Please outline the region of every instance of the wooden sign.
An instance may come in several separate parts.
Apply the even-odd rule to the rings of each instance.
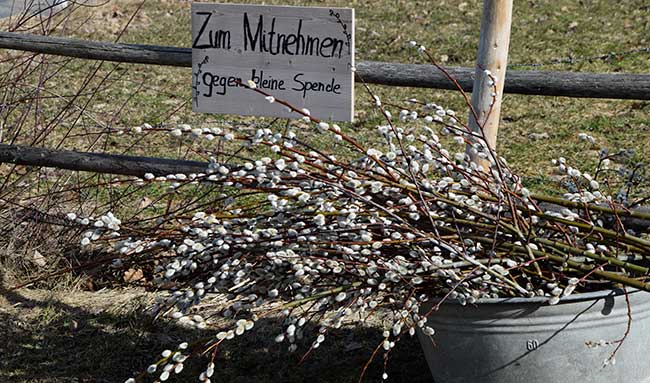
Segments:
[[[353,116],[354,64],[354,10],[347,8],[335,8],[192,3],[192,18],[193,111],[211,113],[299,118],[300,115],[277,103],[272,103],[264,96],[248,88],[246,84],[252,79],[258,88],[278,99],[285,100],[298,109],[307,108],[314,117],[324,120],[351,121]]]

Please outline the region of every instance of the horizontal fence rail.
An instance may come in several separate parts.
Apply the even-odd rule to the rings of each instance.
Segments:
[[[181,173],[186,174],[197,173],[205,173],[209,164],[205,162],[148,157],[119,155],[113,154],[80,152],[63,150],[54,150],[27,146],[0,144],[0,163],[10,163],[21,165],[43,167],[53,167],[62,169],[129,176],[143,177],[147,172],[157,176],[162,176]],[[628,215],[619,217],[628,229],[639,230],[648,230],[650,226],[650,220],[635,217],[635,212],[646,214],[650,211],[650,207],[643,206],[629,211]],[[564,207],[548,203],[544,203],[541,207],[545,210],[559,211]],[[605,227],[615,227],[615,222],[605,222]]]
[[[507,70],[504,92],[515,94],[598,98],[650,100],[650,74],[592,73],[576,72]],[[13,49],[40,53],[106,61],[184,67],[192,67],[191,48],[100,42],[6,32],[0,32],[0,48]],[[373,84],[444,89],[456,89],[455,85],[442,73],[432,65],[425,65],[364,61],[359,61],[356,66],[356,80]],[[465,91],[472,91],[474,68],[451,67],[446,69],[458,82]]]
[[[181,173],[185,174],[205,172],[209,164],[205,162],[172,159],[95,153],[91,153],[61,150],[55,150],[17,145],[0,144],[0,163],[11,163],[19,165],[46,167],[52,167],[62,169],[141,177],[148,173],[158,176]]]

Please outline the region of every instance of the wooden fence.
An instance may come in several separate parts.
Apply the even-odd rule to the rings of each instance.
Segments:
[[[51,167],[72,170],[142,177],[147,173],[162,175],[181,173],[203,173],[209,164],[203,162],[171,159],[56,150],[0,143],[0,163],[9,163],[28,166]],[[507,70],[504,92],[516,94],[572,97],[650,100],[650,74],[589,73]],[[185,67],[191,67],[191,49],[187,48],[100,42],[5,32],[0,32],[0,48],[22,50],[31,52],[114,62]],[[432,65],[424,65],[363,61],[359,61],[356,70],[357,80],[372,84],[396,86],[420,87],[457,90],[456,85]],[[475,68],[450,67],[446,69],[465,91],[472,91]],[[634,210],[622,218],[633,227],[648,228],[649,221],[637,218]],[[649,208],[641,208],[644,212]]]
[[[507,70],[504,92],[515,94],[593,98],[629,99],[650,100],[650,74],[597,73],[546,71]],[[184,67],[191,67],[191,49],[187,48],[160,46],[110,43],[5,32],[0,32],[0,48],[12,49],[81,58],[119,62]],[[356,67],[357,81],[363,80],[368,83],[393,86],[420,87],[455,90],[456,86],[444,75],[432,65],[424,65],[366,61],[358,61]],[[472,91],[475,68],[451,67],[445,69],[454,77],[465,91]]]
[[[52,167],[63,169],[141,177],[148,173],[158,176],[163,176],[171,174],[179,174],[204,173],[208,167],[208,163],[195,161],[166,159],[159,158],[79,152],[62,150],[52,150],[27,146],[0,144],[0,163],[10,163],[29,166]],[[650,207],[643,206],[621,212],[620,219],[628,229],[637,230],[650,230],[650,221],[645,218],[650,211]],[[543,204],[545,210],[560,211],[564,206],[552,204]],[[613,222],[605,222],[607,227],[614,227]]]
[[[207,162],[158,158],[98,153],[91,153],[61,150],[56,150],[18,145],[0,144],[0,163],[11,163],[19,165],[45,167],[53,167],[63,169],[141,177],[148,172],[157,176],[182,173],[184,174],[205,172],[208,167]]]
[[[146,173],[161,175],[180,173],[197,173],[206,169],[208,163],[169,159],[54,150],[0,143],[0,162],[31,166],[40,166],[142,177]],[[650,100],[650,74],[611,74],[508,70],[504,91],[508,93],[555,96]],[[13,49],[40,53],[106,61],[184,67],[191,67],[191,49],[187,48],[100,42],[5,32],[0,32],[0,48]],[[444,89],[456,89],[455,85],[432,65],[423,65],[362,61],[357,63],[357,80],[363,79],[366,83],[396,86],[421,87]],[[448,73],[455,78],[464,90],[472,91],[474,68],[447,67]]]

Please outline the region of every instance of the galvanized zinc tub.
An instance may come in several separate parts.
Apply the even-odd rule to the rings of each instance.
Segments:
[[[628,294],[632,310],[632,320],[629,334],[616,354],[615,364],[603,365],[618,344],[609,344],[598,347],[588,346],[601,341],[616,341],[623,337],[628,326],[628,310],[623,290],[609,290],[600,292],[573,295],[565,298],[557,305],[549,306],[544,298],[518,298],[481,300],[475,305],[462,306],[452,302],[442,304],[439,310],[430,314],[428,324],[436,331],[432,338],[418,333],[430,369],[436,383],[549,383],[553,382],[626,383],[650,383],[650,293],[635,291]]]

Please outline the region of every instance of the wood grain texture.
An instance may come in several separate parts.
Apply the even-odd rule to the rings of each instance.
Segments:
[[[478,52],[476,59],[476,70],[474,74],[474,83],[472,95],[472,110],[469,115],[469,127],[476,132],[483,130],[483,134],[489,147],[495,150],[497,141],[497,133],[499,129],[499,119],[501,115],[501,102],[503,95],[503,87],[506,76],[506,67],[508,63],[508,49],[510,45],[510,27],[512,23],[512,0],[483,0],[483,14],[481,20],[481,34],[479,39]],[[490,76],[487,71],[491,72]]]
[[[9,32],[0,32],[0,48],[13,49],[41,53],[74,57],[85,59],[102,60],[118,62],[148,64],[170,66],[191,67],[191,49],[185,48],[132,44],[125,44],[64,38]]]
[[[504,93],[531,95],[616,99],[650,100],[650,74],[601,73],[523,70],[508,70],[504,86]],[[183,67],[192,67],[192,54],[190,48],[129,44],[119,44],[104,42],[80,40],[7,32],[0,32],[0,48],[10,49],[88,59],[118,62]],[[364,81],[371,84],[442,89],[455,89],[454,85],[431,65],[409,64],[369,61],[357,61],[356,81]],[[451,67],[447,70],[457,79],[465,91],[472,92],[475,68]]]
[[[350,8],[341,8],[192,3],[192,62],[193,112],[297,118],[302,116],[276,103],[270,103],[258,94],[237,84],[253,80],[259,89],[263,90],[299,109],[308,108],[313,116],[323,120],[352,121],[354,105],[354,78],[352,69],[354,65],[354,10]]]
[[[157,176],[162,176],[170,174],[185,173],[183,174],[205,172],[208,167],[208,163],[193,161],[146,157],[96,153],[89,153],[61,150],[54,150],[17,145],[0,144],[0,163],[10,163],[29,166],[50,167],[72,170],[142,177],[147,173],[151,173]]]
[[[484,0],[476,68],[471,102],[472,106],[468,119],[470,129],[475,132],[481,132],[488,146],[492,149],[496,149],[497,136],[500,118],[501,106],[506,73],[512,16],[512,0]],[[474,161],[482,165],[485,170],[489,169],[489,161],[480,159],[471,153],[468,147],[468,152]]]

